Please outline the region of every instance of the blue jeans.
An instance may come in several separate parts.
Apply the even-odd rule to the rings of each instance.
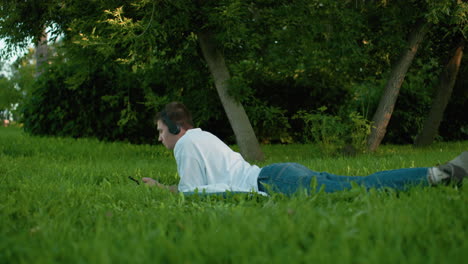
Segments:
[[[312,186],[311,185],[312,179],[315,178],[317,183],[315,191],[319,191],[322,186],[325,192],[334,192],[352,188],[351,181],[359,185],[363,186],[367,189],[374,188],[378,189],[383,188],[389,188],[399,190],[405,190],[409,187],[414,186],[430,186],[427,178],[428,168],[413,168],[399,169],[379,172],[366,176],[341,176],[332,174],[325,172],[315,172],[302,165],[295,163],[277,163],[266,166],[262,169],[259,175],[258,182],[259,191],[270,194],[275,192],[290,195],[304,188],[310,194]]]

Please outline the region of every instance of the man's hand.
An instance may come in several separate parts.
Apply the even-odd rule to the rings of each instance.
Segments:
[[[158,181],[148,177],[144,177],[143,176],[142,181],[149,186],[156,186],[162,189],[167,189],[170,191],[174,193],[178,193],[177,186],[175,185],[168,186],[160,183]]]
[[[143,177],[142,180],[143,182],[149,186],[159,185],[160,183],[157,181],[151,178],[147,177]]]

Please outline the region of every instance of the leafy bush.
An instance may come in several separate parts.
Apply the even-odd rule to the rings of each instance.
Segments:
[[[357,112],[351,112],[343,117],[331,115],[326,113],[327,107],[322,107],[311,113],[304,111],[300,111],[292,118],[304,120],[305,124],[305,130],[303,136],[306,141],[316,142],[324,155],[335,155],[340,154],[349,155],[353,155],[364,152],[366,148],[366,141],[371,129],[370,122]]]
[[[288,118],[285,116],[286,110],[282,109],[278,107],[268,105],[263,101],[257,100],[259,99],[254,99],[251,103],[246,105],[246,110],[253,127],[254,127],[257,137],[264,143],[280,142],[281,143],[292,143],[293,141],[290,131],[291,126],[290,126]]]
[[[122,140],[137,143],[147,143],[149,138],[153,138],[156,132],[152,122],[152,112],[148,110],[146,106],[137,102],[143,101],[144,95],[140,89],[117,89],[120,87],[130,87],[130,83],[138,84],[137,79],[128,72],[121,71],[117,68],[101,68],[92,72],[85,78],[79,81],[73,78],[75,72],[73,64],[52,64],[48,70],[34,84],[33,90],[23,106],[23,117],[24,127],[27,132],[38,135],[47,135],[81,137],[94,137],[104,140]]]

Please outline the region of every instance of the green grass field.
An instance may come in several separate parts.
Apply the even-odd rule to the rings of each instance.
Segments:
[[[90,139],[44,138],[27,136],[19,128],[0,128],[0,263],[426,263],[468,263],[468,186],[459,189],[445,186],[428,188],[416,187],[407,192],[365,191],[359,188],[332,194],[320,193],[309,196],[299,195],[289,198],[279,195],[264,197],[243,194],[226,198],[216,197],[185,197],[154,188],[138,185],[126,177],[153,177],[168,185],[178,183],[175,163],[172,153],[161,146],[139,146],[122,143],[105,143]],[[322,158],[314,145],[265,145],[263,149],[268,159],[259,166],[275,162],[298,162],[315,170],[347,175],[364,175],[381,170],[409,167],[431,166],[448,161],[468,148],[468,142],[440,143],[424,149],[415,149],[410,146],[382,146],[377,153],[348,158]]]

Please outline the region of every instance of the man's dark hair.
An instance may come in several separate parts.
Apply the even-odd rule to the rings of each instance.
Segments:
[[[177,102],[168,103],[162,111],[157,113],[154,120],[155,124],[160,120],[164,123],[169,126],[166,122],[164,116],[168,118],[178,126],[186,130],[193,128],[193,122],[191,114],[188,109],[183,103]]]

